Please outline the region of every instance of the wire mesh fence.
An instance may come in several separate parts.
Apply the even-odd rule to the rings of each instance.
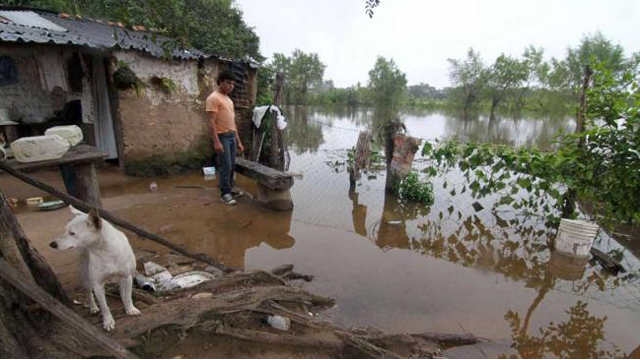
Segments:
[[[406,249],[467,267],[483,268],[501,274],[508,279],[525,283],[527,287],[567,293],[603,304],[640,311],[640,281],[636,272],[639,266],[638,259],[602,231],[596,244],[601,250],[618,255],[625,267],[633,271],[617,276],[610,276],[594,263],[587,264],[584,274],[576,279],[566,279],[566,274],[546,275],[554,270],[550,265],[551,255],[549,245],[556,232],[547,222],[549,215],[559,216],[554,199],[545,193],[514,186],[484,191],[486,183],[473,172],[464,171],[454,166],[441,171],[431,178],[420,172],[431,163],[417,154],[413,169],[432,184],[435,201],[431,206],[399,202],[393,195],[385,194],[385,164],[375,164],[363,173],[355,188],[350,187],[347,160],[348,151],[355,146],[360,132],[364,130],[377,130],[366,112],[333,116],[320,112],[295,114],[288,130],[291,159],[289,171],[300,178],[292,189],[295,206],[293,220],[317,226],[340,229],[361,235],[382,249]],[[506,180],[506,184],[513,184],[528,175],[511,173]],[[500,176],[485,168],[479,168],[482,173]],[[381,145],[374,146],[374,150],[383,155]],[[422,137],[423,142],[433,140],[428,137]]]

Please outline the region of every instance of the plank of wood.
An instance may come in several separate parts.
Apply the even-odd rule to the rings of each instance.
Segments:
[[[114,340],[97,329],[73,311],[23,276],[5,261],[0,259],[0,276],[15,288],[39,304],[44,308],[73,329],[77,330],[79,334],[117,358],[136,358],[138,357]]]
[[[70,148],[61,158],[36,162],[24,163],[19,162],[14,159],[6,161],[6,164],[17,170],[24,171],[28,171],[37,170],[48,167],[54,167],[63,164],[71,164],[96,162],[106,158],[107,154],[95,147],[83,144]]]
[[[277,170],[252,161],[240,158],[236,158],[236,164],[235,171],[243,175],[258,181],[259,183],[268,188],[274,190],[288,190],[293,186],[294,180],[292,176],[282,171]]]

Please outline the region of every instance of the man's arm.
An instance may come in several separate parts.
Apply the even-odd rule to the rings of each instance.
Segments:
[[[213,140],[214,144],[214,151],[217,153],[223,153],[224,149],[218,137],[216,128],[215,121],[217,117],[217,112],[210,111],[206,111],[209,116],[209,124],[211,131],[211,136]]]
[[[241,154],[244,150],[244,147],[240,140],[238,132],[236,130],[235,135],[235,137],[238,149]]]

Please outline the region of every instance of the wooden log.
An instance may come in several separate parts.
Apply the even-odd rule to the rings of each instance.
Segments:
[[[255,162],[240,158],[236,158],[236,164],[235,171],[243,175],[258,181],[258,183],[269,189],[276,190],[281,190],[281,191],[290,189],[294,185],[294,180],[291,175]]]
[[[12,243],[14,244],[19,253],[13,255],[21,257],[17,262],[22,262],[24,266],[16,264],[16,268],[27,276],[32,278],[40,287],[44,289],[50,294],[66,305],[70,305],[71,301],[62,287],[57,277],[43,256],[33,247],[16,218],[10,206],[6,201],[3,195],[0,194],[0,234],[0,240],[3,244]],[[14,261],[9,261],[13,265]],[[1,251],[6,254],[4,249]]]
[[[10,217],[14,218],[12,210],[5,199],[4,193],[0,192],[0,257],[10,264],[31,281],[35,281],[28,266],[22,256],[15,239],[13,227],[16,226],[15,222]]]
[[[237,269],[225,265],[203,253],[195,253],[160,236],[149,232],[115,216],[109,212],[101,208],[96,208],[102,218],[110,222],[115,225],[131,231],[136,234],[160,244],[188,257],[204,262],[221,270],[227,272],[235,271]],[[78,209],[88,213],[93,207],[93,206],[81,200],[63,193],[60,191],[27,175],[13,169],[5,163],[0,162],[0,169],[33,186],[49,193],[55,196]]]
[[[79,198],[84,201],[96,207],[102,207],[100,192],[96,170],[93,163],[86,163],[81,164],[77,164],[75,168],[76,178],[76,184]]]
[[[0,277],[1,277],[19,291],[40,305],[69,326],[76,330],[89,341],[90,341],[117,358],[138,358],[135,355],[87,322],[81,317],[63,304],[33,283],[27,280],[6,262],[0,259]]]

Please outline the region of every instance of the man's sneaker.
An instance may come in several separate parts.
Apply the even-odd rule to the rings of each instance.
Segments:
[[[220,200],[224,203],[228,205],[234,205],[237,203],[236,200],[234,200],[231,194],[226,194],[222,196]]]
[[[244,196],[244,193],[240,190],[236,189],[232,189],[231,192],[232,197],[236,198]]]

